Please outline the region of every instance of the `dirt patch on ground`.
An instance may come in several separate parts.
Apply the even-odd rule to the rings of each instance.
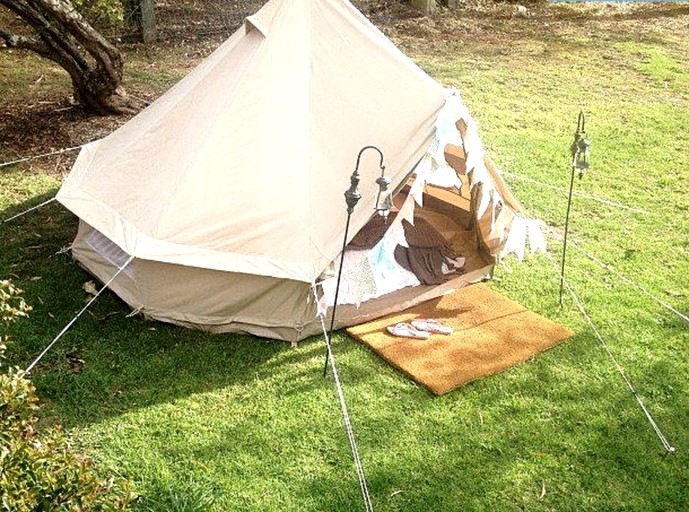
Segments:
[[[398,44],[424,51],[442,50],[448,42],[459,41],[474,47],[482,45],[505,45],[505,50],[509,50],[509,45],[517,45],[524,39],[550,40],[554,38],[565,36],[586,38],[593,35],[610,40],[654,40],[660,35],[675,34],[677,38],[686,38],[689,34],[689,5],[672,3],[666,4],[632,3],[580,3],[552,4],[540,2],[520,4],[516,3],[484,3],[478,2],[456,11],[445,10],[435,17],[419,17],[417,13],[404,5],[395,5],[387,15],[372,19]]]
[[[105,117],[89,115],[81,107],[70,105],[70,101],[64,97],[66,91],[56,91],[53,98],[44,97],[37,103],[6,105],[0,113],[0,131],[3,135],[0,150],[3,154],[17,157],[55,151],[64,148],[82,144],[105,136],[127,119],[116,116]]]
[[[0,106],[0,132],[2,136],[0,143],[0,152],[4,162],[29,156],[45,154],[76,146],[104,137],[127,120],[129,116],[95,116],[87,113],[79,106],[71,105],[69,98],[65,98],[66,91],[56,91],[51,95],[43,95],[38,102],[35,98],[26,98],[34,102],[8,104]],[[64,174],[69,170],[78,151],[62,154],[22,164],[28,170]]]
[[[556,38],[596,37],[613,40],[650,40],[671,34],[679,40],[689,38],[689,5],[633,3],[599,4],[498,3],[471,1],[458,10],[443,9],[433,18],[421,16],[407,5],[392,0],[358,1],[359,8],[396,43],[405,51],[414,54],[441,54],[459,45],[467,52],[495,51],[508,52],[524,40],[535,39],[548,42]],[[63,83],[58,87],[37,90],[27,87],[25,75],[0,74],[3,81],[16,81],[5,85],[12,93],[0,99],[0,160],[4,162],[26,156],[44,154],[64,148],[78,146],[105,136],[127,120],[128,116],[92,116],[71,101]],[[169,83],[186,74],[263,2],[224,4],[223,18],[209,15],[204,23],[204,2],[187,1],[185,18],[182,18],[179,3],[170,3],[169,12],[161,13],[160,22],[169,24],[169,30],[161,29],[161,41],[153,48],[121,41],[131,72],[127,79],[129,92],[147,100],[153,100],[169,86],[168,82],[155,80],[156,73],[167,73]],[[73,154],[31,161],[24,166],[35,171],[65,173],[73,162]],[[13,66],[13,56],[0,53],[0,63],[5,66]],[[178,27],[180,19],[194,20],[191,27]]]

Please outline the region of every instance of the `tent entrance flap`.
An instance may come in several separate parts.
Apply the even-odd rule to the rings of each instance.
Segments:
[[[374,214],[365,227],[356,234],[346,248],[338,298],[338,303],[347,309],[338,312],[338,326],[350,325],[377,312],[381,306],[390,312],[396,305],[416,303],[415,298],[423,296],[427,298],[435,293],[442,293],[489,277],[494,260],[481,250],[471,222],[470,201],[462,196],[462,189],[447,190],[428,185],[422,196],[423,207],[416,206],[410,220],[400,218],[400,212],[409,199],[415,177],[411,177],[394,200],[396,207],[386,220]],[[333,307],[339,258],[332,272],[320,282],[326,305]]]

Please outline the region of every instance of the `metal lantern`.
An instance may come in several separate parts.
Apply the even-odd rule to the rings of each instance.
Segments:
[[[585,119],[584,112],[580,110],[577,126],[577,130],[574,136],[574,140],[571,146],[572,162],[572,168],[578,171],[580,180],[583,176],[590,165],[590,142],[585,136]]]

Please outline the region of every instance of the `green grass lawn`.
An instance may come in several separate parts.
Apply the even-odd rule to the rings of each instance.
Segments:
[[[567,276],[606,341],[677,453],[668,456],[604,350],[569,299],[558,308],[558,278],[547,257],[538,255],[521,264],[509,257],[498,269],[492,288],[575,331],[573,339],[519,366],[436,399],[344,334],[336,335],[334,348],[376,511],[408,511],[674,511],[689,510],[689,358],[689,325],[589,259],[571,246]],[[585,106],[594,166],[575,189],[649,213],[620,209],[580,196],[574,199],[570,239],[681,312],[689,312],[689,62],[689,10],[675,7],[644,17],[634,12],[560,6],[540,9],[533,17],[515,17],[505,13],[444,15],[434,22],[404,20],[419,25],[416,33],[391,24],[386,30],[420,66],[445,84],[457,87],[478,121],[484,142],[499,165],[517,176],[507,179],[528,210],[555,227],[562,227],[567,194],[517,177],[565,188],[569,185],[568,153],[580,104]],[[102,469],[130,477],[140,495],[133,510],[164,512],[209,510],[322,511],[364,510],[331,378],[322,379],[323,339],[315,337],[293,350],[288,344],[235,335],[212,335],[134,318],[115,296],[106,293],[48,355],[33,379],[44,402],[43,421],[62,423]],[[87,296],[80,286],[91,278],[58,250],[72,241],[76,218],[54,203],[1,229],[0,276],[14,278],[35,310],[13,329],[12,361],[23,366],[35,356],[85,303]],[[0,219],[52,196],[60,183],[51,173],[0,168]],[[133,55],[134,87],[166,87],[176,74],[168,69],[156,79],[141,56]],[[552,237],[549,251],[558,262],[561,243]]]

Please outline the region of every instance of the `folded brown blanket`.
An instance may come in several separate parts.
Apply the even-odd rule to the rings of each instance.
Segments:
[[[414,225],[403,219],[403,225],[406,239],[409,245],[415,247],[427,248],[440,247],[446,247],[452,250],[446,239],[426,220],[417,216],[414,219]]]
[[[449,260],[455,260],[459,257],[454,251],[451,246],[433,226],[423,219],[416,217],[413,226],[405,220],[403,222],[408,248],[398,246],[395,250],[395,258],[402,267],[414,273],[421,283],[425,285],[434,285],[441,284],[456,276],[460,271],[451,265]]]
[[[455,269],[450,261],[458,258],[452,247],[434,227],[427,221],[419,217],[415,217],[413,225],[406,220],[402,221],[406,239],[409,247],[398,246],[395,250],[395,259],[404,268],[414,273],[422,284],[429,285],[441,284],[461,273],[461,269]],[[386,223],[383,217],[375,215],[353,239],[347,247],[360,249],[371,249],[382,239],[390,224],[394,220],[396,213],[391,213]],[[445,264],[445,272],[443,272],[443,264]]]
[[[347,246],[351,248],[353,247],[359,249],[371,249],[381,240],[392,223],[396,216],[396,212],[391,212],[386,222],[385,218],[377,214],[372,217],[367,223],[355,236]]]

